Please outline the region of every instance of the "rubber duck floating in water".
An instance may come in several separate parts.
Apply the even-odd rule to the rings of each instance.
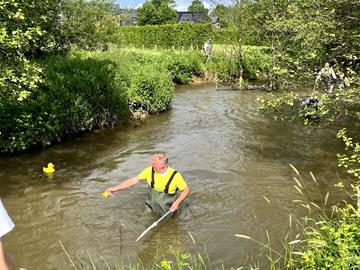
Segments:
[[[113,195],[113,193],[106,191],[102,193],[102,196],[106,198],[114,196]]]
[[[47,167],[43,167],[43,172],[47,173],[48,174],[55,172],[54,166],[55,167],[53,163],[49,162],[51,163],[48,163]]]

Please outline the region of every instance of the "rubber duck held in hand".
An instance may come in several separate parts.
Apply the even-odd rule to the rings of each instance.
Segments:
[[[43,167],[43,172],[47,173],[48,174],[54,173],[55,171],[54,164],[50,162],[47,167]]]

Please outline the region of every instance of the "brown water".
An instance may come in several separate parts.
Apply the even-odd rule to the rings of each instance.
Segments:
[[[270,234],[273,247],[278,248],[289,227],[288,216],[290,210],[296,214],[304,214],[304,210],[290,202],[298,197],[292,178],[295,174],[288,165],[293,163],[301,172],[310,192],[316,201],[321,201],[328,190],[335,201],[333,184],[337,182],[336,152],[342,152],[343,144],[334,137],[339,126],[309,131],[300,124],[277,122],[259,115],[256,108],[255,99],[260,92],[216,91],[212,84],[179,88],[171,111],[150,118],[141,124],[98,131],[34,153],[0,159],[0,194],[17,227],[5,240],[7,249],[15,259],[18,266],[28,269],[71,269],[71,265],[59,242],[63,244],[75,263],[88,265],[90,255],[102,270],[106,268],[101,255],[112,265],[120,261],[136,263],[140,259],[146,266],[156,255],[167,256],[174,252],[187,251],[194,252],[204,246],[215,268],[224,262],[225,268],[245,266],[258,262],[266,268],[266,264],[261,247],[251,241],[237,238],[235,234],[246,234],[266,243],[266,229]],[[116,194],[113,198],[105,199],[100,195],[106,188],[137,174],[150,163],[151,155],[158,151],[166,151],[170,158],[170,165],[182,172],[192,191],[182,212],[176,219],[165,221],[138,242],[134,240],[155,220],[154,216],[144,213],[145,183]],[[50,161],[56,164],[57,170],[52,178],[42,174],[42,167]],[[308,171],[314,172],[319,184],[314,184],[309,176]],[[188,233],[191,232],[196,241],[196,247]],[[270,206],[263,197],[265,195],[271,202]]]

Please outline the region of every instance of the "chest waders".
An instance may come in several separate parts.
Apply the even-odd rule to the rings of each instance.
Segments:
[[[152,185],[148,187],[148,195],[147,199],[145,203],[147,212],[153,212],[156,214],[161,216],[168,212],[174,201],[175,200],[176,192],[174,194],[170,194],[168,193],[169,187],[173,179],[177,172],[178,171],[174,171],[170,177],[167,183],[163,192],[159,192],[154,189],[154,185],[155,181],[154,176],[155,172],[152,168],[151,184]]]
[[[337,81],[333,76],[337,76],[332,74],[334,74],[334,71],[330,69],[325,69],[321,74],[321,78],[323,83],[324,83],[326,88],[326,92],[328,92],[332,90],[333,86]]]

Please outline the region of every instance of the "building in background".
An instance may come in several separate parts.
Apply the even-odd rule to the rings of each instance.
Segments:
[[[185,22],[193,23],[197,24],[204,23],[210,23],[210,21],[215,29],[220,29],[221,27],[219,22],[219,18],[217,16],[213,16],[209,17],[205,12],[197,12],[181,11],[177,11],[178,20],[177,21],[178,23]],[[117,8],[119,9],[115,9],[116,13],[118,16],[120,25],[125,26],[136,26],[137,24],[137,14],[135,9],[125,9]]]
[[[181,11],[177,11],[178,18],[178,22],[182,22],[197,23],[205,23],[209,22],[209,18],[205,12],[197,12]]]
[[[220,24],[218,16],[210,16],[210,20],[212,24],[215,29],[219,29],[221,28],[221,24]]]
[[[136,16],[136,10],[134,9],[120,9],[116,10],[116,12],[119,17],[119,21],[120,25],[125,26],[135,26],[137,25]]]

